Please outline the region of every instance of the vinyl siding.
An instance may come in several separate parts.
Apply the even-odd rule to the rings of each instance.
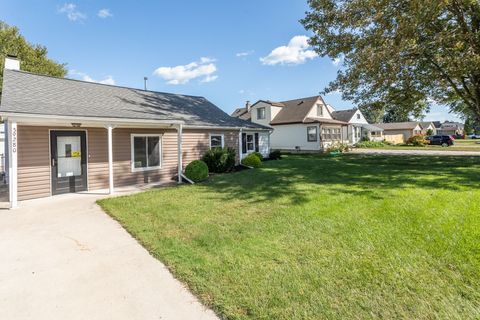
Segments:
[[[17,130],[18,134],[18,152],[17,156],[18,160],[17,164],[18,200],[24,200],[43,197],[50,196],[50,168],[49,145],[49,134],[48,127],[41,127],[21,126],[19,125]]]
[[[177,175],[177,130],[122,128],[113,129],[114,184],[117,187],[157,182],[167,182]],[[51,190],[50,156],[49,129],[60,130],[72,130],[70,127],[24,126],[18,125],[18,200],[24,200],[50,196]],[[87,165],[88,171],[87,178],[89,190],[108,189],[108,159],[107,130],[103,128],[80,128],[87,132],[87,146],[88,160]],[[131,172],[131,134],[162,134],[162,165],[160,169],[148,171]],[[235,148],[238,162],[238,131],[206,130],[183,130],[183,166],[194,160],[202,157],[205,152],[209,150],[209,135],[215,133],[224,134],[225,146]]]
[[[236,153],[236,160],[238,163],[239,147],[239,141],[238,143],[239,131],[207,130],[184,130],[182,140],[182,151],[183,163],[184,167],[189,163],[194,160],[199,159],[209,150],[210,146],[210,134],[224,134],[224,146],[229,147],[235,149]]]

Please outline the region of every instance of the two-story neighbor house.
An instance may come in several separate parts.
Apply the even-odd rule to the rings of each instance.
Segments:
[[[344,142],[355,143],[359,141],[363,134],[367,135],[372,128],[381,133],[382,129],[370,126],[358,109],[354,109],[337,112],[331,106],[326,104],[320,95],[310,97],[278,102],[260,100],[252,105],[248,104],[243,108],[238,108],[231,115],[265,126],[273,127],[273,132],[270,137],[270,148],[289,151],[320,151],[337,142]]]

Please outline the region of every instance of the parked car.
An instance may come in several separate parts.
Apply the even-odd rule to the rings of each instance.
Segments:
[[[470,135],[471,140],[472,139],[480,139],[480,134],[474,134],[476,133]]]
[[[443,135],[436,135],[434,136],[430,136],[426,138],[429,141],[430,145],[441,145],[442,147],[446,147],[450,146],[454,144],[454,140],[451,136]]]

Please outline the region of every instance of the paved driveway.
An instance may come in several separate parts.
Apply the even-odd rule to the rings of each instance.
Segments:
[[[359,154],[370,154],[393,155],[419,155],[442,156],[480,156],[480,152],[476,151],[454,151],[444,150],[446,151],[440,150],[428,150],[400,149],[396,150],[388,149],[366,149],[361,148],[357,149],[353,149],[350,153]]]
[[[101,196],[81,194],[72,194],[21,203],[22,207],[16,210],[0,210],[0,319],[7,319],[143,319],[216,319],[214,313],[201,305],[169,272],[164,265],[152,257],[115,221],[105,214],[94,202]]]

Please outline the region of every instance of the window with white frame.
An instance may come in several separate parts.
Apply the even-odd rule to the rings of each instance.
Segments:
[[[321,104],[317,104],[317,116],[322,117],[323,115],[323,105]]]
[[[254,135],[252,134],[247,134],[246,136],[246,140],[247,152],[251,151],[255,151],[255,144]]]
[[[341,140],[341,129],[339,128],[322,128],[322,140]]]
[[[157,134],[131,134],[131,147],[132,167],[132,171],[140,171],[157,169],[161,167],[161,135]]]
[[[266,118],[266,111],[265,107],[262,107],[257,109],[257,119],[261,120]]]
[[[310,142],[316,142],[318,138],[317,137],[317,127],[315,126],[310,126],[308,127],[307,128],[307,141]]]
[[[222,134],[210,134],[210,148],[223,148],[224,146],[224,135]]]

